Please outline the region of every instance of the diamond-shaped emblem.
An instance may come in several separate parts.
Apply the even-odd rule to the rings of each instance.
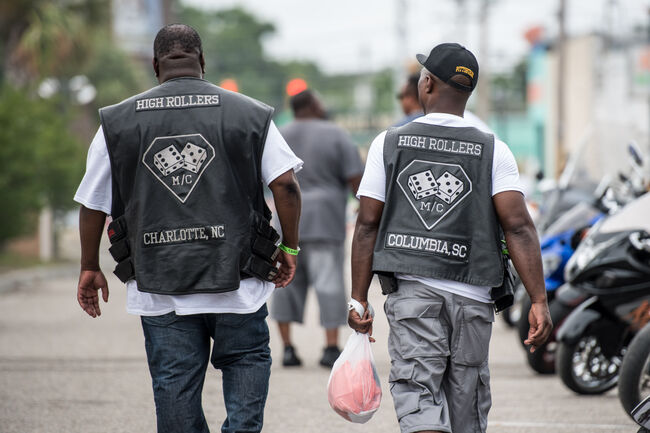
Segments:
[[[472,185],[471,181],[461,166],[456,164],[450,164],[419,160],[413,160],[397,175],[397,182],[412,207],[427,230],[430,230],[452,212],[472,191]]]
[[[184,203],[191,194],[206,168],[215,157],[215,151],[212,145],[200,134],[189,134],[176,136],[158,137],[154,139],[143,155],[142,162],[149,170],[180,202]]]

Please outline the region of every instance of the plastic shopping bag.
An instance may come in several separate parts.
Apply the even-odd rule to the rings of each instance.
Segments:
[[[349,421],[357,423],[366,423],[378,409],[381,401],[382,392],[372,353],[368,334],[354,332],[348,339],[343,351],[334,364],[328,381],[328,400],[332,408],[340,415]]]

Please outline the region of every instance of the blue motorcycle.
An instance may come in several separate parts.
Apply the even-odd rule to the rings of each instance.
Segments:
[[[564,274],[565,267],[580,242],[589,228],[604,216],[602,212],[594,207],[584,203],[579,203],[554,223],[542,238],[540,243],[545,283],[551,318],[556,326],[564,320],[572,310],[565,304],[551,302],[555,296],[556,290],[565,283]],[[557,345],[553,334],[548,341],[531,354],[527,349],[527,360],[532,369],[541,374],[555,374],[555,353]],[[519,305],[520,313],[517,327],[521,344],[523,345],[528,336],[529,324],[527,314],[522,314],[529,311],[531,306],[531,300],[526,296],[524,287],[520,283],[517,296],[522,298]]]

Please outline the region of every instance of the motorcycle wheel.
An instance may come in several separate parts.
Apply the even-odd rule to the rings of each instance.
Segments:
[[[604,355],[602,345],[598,334],[587,331],[577,342],[572,344],[564,342],[558,344],[556,356],[556,369],[561,379],[565,385],[576,393],[586,395],[603,393],[616,386],[618,379],[622,357],[621,352],[609,358]]]
[[[549,305],[550,314],[554,329],[546,343],[540,346],[532,354],[528,349],[527,354],[528,363],[533,370],[540,374],[554,374],[556,370],[556,353],[558,344],[556,340],[556,331],[564,320],[572,312],[572,308],[556,300],[552,300]]]
[[[517,278],[515,286],[514,299],[512,306],[504,310],[501,314],[503,320],[508,327],[516,327],[521,316],[522,312],[522,301],[526,296],[526,292],[524,287],[520,280]]]
[[[623,407],[628,414],[645,398],[650,394],[650,325],[646,325],[633,339],[629,345],[621,365],[618,388],[619,398]]]

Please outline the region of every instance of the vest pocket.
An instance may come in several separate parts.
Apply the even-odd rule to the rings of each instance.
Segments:
[[[460,325],[460,332],[456,348],[452,357],[453,361],[459,364],[469,366],[479,366],[487,360],[488,356],[492,325],[494,321],[494,313],[491,304],[475,305],[463,305],[462,319]]]
[[[408,359],[418,357],[428,357],[449,356],[449,349],[445,330],[440,321],[439,317],[442,307],[442,301],[435,301],[419,299],[398,300],[394,305],[395,325],[397,334],[400,338],[400,351],[403,358]]]

